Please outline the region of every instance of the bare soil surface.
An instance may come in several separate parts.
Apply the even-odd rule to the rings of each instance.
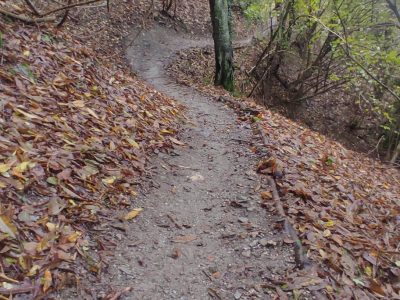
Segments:
[[[186,145],[168,155],[160,153],[155,161],[153,183],[138,196],[137,205],[143,207],[144,211],[127,229],[127,237],[122,239],[115,252],[115,258],[103,275],[100,286],[119,290],[129,287],[133,288],[122,299],[269,299],[268,290],[264,289],[262,283],[268,278],[278,278],[294,267],[294,259],[291,247],[281,243],[281,239],[273,227],[274,217],[267,214],[259,204],[259,192],[260,184],[258,176],[253,170],[258,156],[250,151],[252,131],[249,123],[239,122],[234,111],[188,87],[177,84],[166,75],[165,67],[176,52],[184,48],[205,46],[211,42],[204,40],[188,40],[171,30],[156,26],[152,30],[142,33],[134,45],[127,50],[127,58],[136,73],[160,91],[174,98],[188,107],[188,120],[181,139]]]

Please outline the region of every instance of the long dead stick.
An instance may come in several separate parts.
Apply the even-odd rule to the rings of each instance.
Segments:
[[[280,198],[276,183],[274,178],[270,176],[267,176],[267,181],[272,191],[272,198],[275,203],[279,216],[284,219],[285,230],[287,233],[295,243],[294,249],[295,253],[295,257],[296,263],[299,268],[303,268],[307,266],[311,265],[311,263],[305,254],[301,241],[286,215]],[[245,112],[249,110],[253,112],[260,113],[256,110],[251,108],[247,105],[241,102],[237,101],[222,96],[217,99],[228,104],[232,107],[237,108]],[[265,133],[261,122],[257,122],[256,126],[265,147],[267,147],[269,143],[268,138]]]
[[[53,16],[49,17],[35,18],[30,18],[26,16],[22,15],[18,15],[14,13],[8,11],[1,8],[0,9],[0,13],[14,19],[20,20],[26,23],[33,24],[37,23],[50,22],[55,21],[55,17]]]
[[[300,268],[303,268],[307,266],[311,265],[311,263],[305,254],[301,241],[296,232],[285,213],[278,191],[276,183],[274,178],[270,176],[267,176],[267,181],[272,191],[272,198],[275,203],[278,213],[284,220],[284,227],[286,232],[295,243],[294,248],[296,265]]]

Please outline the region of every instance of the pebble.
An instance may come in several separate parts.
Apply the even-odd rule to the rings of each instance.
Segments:
[[[248,218],[243,217],[239,217],[238,220],[240,223],[248,223]]]
[[[257,244],[260,242],[258,240],[254,240],[254,241],[250,243],[250,247],[254,247],[258,245]]]
[[[246,202],[248,201],[248,198],[245,196],[240,195],[240,196],[237,197],[239,201],[240,200],[242,203],[243,201]]]
[[[266,246],[276,246],[277,244],[277,242],[263,238],[263,239],[260,240],[260,244],[265,247]]]
[[[251,255],[251,251],[250,250],[246,250],[241,253],[244,257],[245,257],[249,258]]]
[[[234,295],[234,298],[237,300],[241,298],[242,294],[238,291],[236,291]]]

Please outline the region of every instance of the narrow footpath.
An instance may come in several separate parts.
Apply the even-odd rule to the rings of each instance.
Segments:
[[[236,113],[224,105],[197,92],[192,88],[177,84],[166,73],[165,68],[178,50],[191,47],[202,47],[211,41],[189,40],[172,30],[160,27],[156,27],[141,34],[127,52],[127,58],[136,74],[146,80],[157,90],[175,99],[186,106],[188,120],[180,139],[187,145],[178,148],[168,155],[160,153],[154,160],[154,174],[151,185],[138,196],[136,206],[145,208],[143,213],[130,224],[125,237],[116,249],[116,257],[103,276],[102,282],[117,289],[133,287],[122,299],[198,299],[270,299],[262,285],[267,279],[289,271],[295,266],[291,247],[281,243],[274,226],[274,219],[260,204],[259,178],[254,169],[259,157],[250,150],[251,141],[255,141],[250,124],[238,121]]]

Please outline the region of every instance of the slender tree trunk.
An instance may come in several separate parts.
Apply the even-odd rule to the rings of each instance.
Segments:
[[[234,79],[233,72],[234,74],[233,61],[232,34],[230,15],[230,0],[209,0],[211,13],[215,54],[215,85],[222,85],[227,91],[234,91]]]

